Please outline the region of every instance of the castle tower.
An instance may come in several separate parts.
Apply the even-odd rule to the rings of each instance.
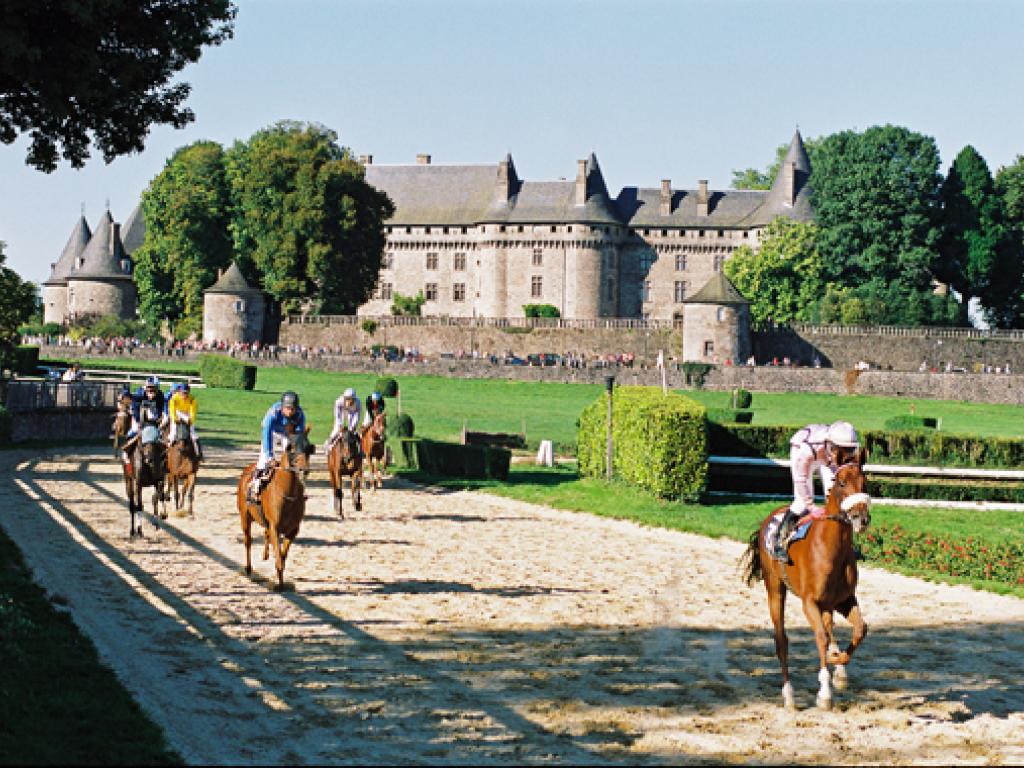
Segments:
[[[84,216],[81,216],[66,244],[59,259],[51,265],[51,274],[41,287],[41,295],[44,307],[44,322],[64,325],[68,319],[68,277],[87,246],[92,234]]]
[[[67,279],[68,287],[68,318],[72,320],[111,315],[124,319],[134,319],[136,315],[137,297],[130,259],[124,251],[120,236],[120,225],[113,221],[111,214],[108,210],[103,215],[85,249],[75,260]]]
[[[717,273],[695,294],[684,302],[683,349],[683,361],[691,362],[724,363],[727,359],[741,365],[749,356],[752,348],[750,334],[749,303],[723,273]]]
[[[203,341],[209,343],[217,341],[234,342],[238,341],[245,342],[262,341],[265,316],[265,301],[263,293],[249,284],[235,262],[220,275],[218,281],[204,292]]]
[[[811,171],[811,166],[799,130],[795,130],[788,150],[760,212],[760,218],[769,221],[777,216],[785,216],[794,220],[807,222],[815,220],[810,201],[812,190],[808,183]]]

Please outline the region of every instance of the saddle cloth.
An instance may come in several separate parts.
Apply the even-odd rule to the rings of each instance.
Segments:
[[[141,431],[140,439],[143,444],[147,444],[160,441],[161,437],[160,430],[154,426],[146,426]]]
[[[765,547],[768,552],[774,551],[778,538],[780,526],[785,513],[779,512],[773,516],[765,530]],[[787,543],[787,547],[793,543],[802,539],[806,536],[813,521],[811,515],[804,515],[798,522],[797,526],[791,535]]]

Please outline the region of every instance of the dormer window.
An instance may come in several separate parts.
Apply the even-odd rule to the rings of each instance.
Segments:
[[[245,311],[245,301],[240,299],[234,302],[234,309],[237,314],[243,314]]]
[[[121,267],[122,271],[126,274],[131,274],[131,263],[129,259],[121,259]]]

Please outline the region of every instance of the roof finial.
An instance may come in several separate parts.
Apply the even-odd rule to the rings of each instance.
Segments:
[[[105,201],[106,209],[109,213],[110,209],[110,200],[108,196]]]
[[[86,206],[84,202],[84,200],[81,204],[81,214],[84,219],[86,211]]]

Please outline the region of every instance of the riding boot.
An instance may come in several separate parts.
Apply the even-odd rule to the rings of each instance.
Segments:
[[[198,438],[194,438],[193,443],[196,455],[197,461],[203,461],[204,459],[201,444]]]
[[[788,508],[780,524],[772,554],[773,558],[784,563],[789,563],[788,548],[788,540],[797,519],[798,515]]]

